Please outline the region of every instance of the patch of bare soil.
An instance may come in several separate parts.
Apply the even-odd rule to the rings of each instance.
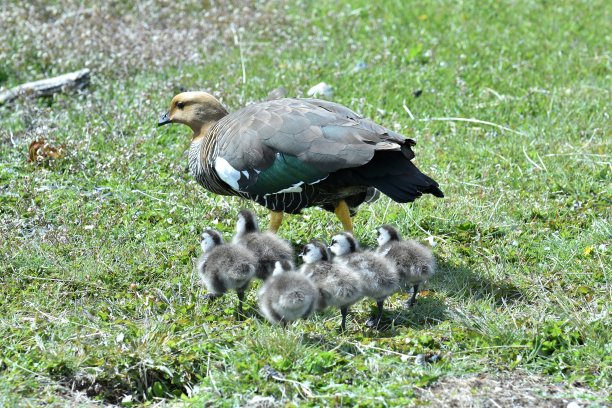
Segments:
[[[510,373],[483,373],[468,377],[451,377],[443,378],[434,385],[425,389],[419,389],[418,394],[420,400],[432,407],[443,407],[447,408],[462,407],[486,408],[513,407],[554,407],[571,408],[612,406],[605,402],[605,396],[588,389],[584,388],[552,383],[545,378],[520,372]]]

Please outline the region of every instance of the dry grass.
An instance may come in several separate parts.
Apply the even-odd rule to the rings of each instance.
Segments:
[[[438,408],[497,408],[501,407],[508,408],[518,407],[541,408],[549,407],[560,408],[589,406],[593,400],[601,399],[604,395],[592,391],[587,388],[571,387],[564,384],[556,384],[543,377],[522,372],[518,370],[510,374],[506,373],[484,373],[462,377],[448,377],[441,380],[431,387],[417,390],[417,396],[428,402],[428,406]]]
[[[156,1],[132,2],[86,2],[62,0],[51,4],[47,1],[21,2],[6,2],[1,6],[0,25],[4,28],[0,33],[0,60],[10,61],[10,83],[29,82],[33,77],[57,75],[73,69],[87,67],[93,70],[98,83],[104,78],[125,79],[144,70],[165,70],[172,67],[180,70],[183,66],[206,65],[213,54],[237,47],[235,39],[240,33],[257,31],[264,41],[266,37],[283,35],[281,28],[285,25],[282,8],[250,1],[211,2],[203,7],[202,2],[193,0],[176,2]]]

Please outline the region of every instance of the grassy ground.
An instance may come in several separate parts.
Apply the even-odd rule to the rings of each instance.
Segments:
[[[596,406],[609,404],[611,385],[610,296],[612,174],[609,108],[610,93],[609,4],[603,1],[430,2],[425,5],[397,0],[378,5],[357,0],[345,5],[330,1],[272,2],[264,5],[202,6],[196,2],[170,6],[151,1],[138,6],[72,2],[4,3],[0,8],[0,86],[4,87],[85,67],[93,69],[92,87],[86,92],[34,101],[24,99],[0,109],[0,406],[176,403],[239,406],[257,396],[273,397],[279,404],[317,406],[477,405],[562,406],[572,399]],[[446,199],[423,198],[413,205],[398,205],[384,198],[360,211],[355,234],[367,245],[374,245],[374,229],[385,221],[398,225],[406,236],[433,240],[441,271],[411,311],[402,306],[407,296],[395,295],[387,305],[393,325],[382,333],[362,328],[373,306],[365,301],[352,310],[346,335],[337,335],[338,315],[333,310],[284,330],[267,325],[257,314],[254,289],[249,293],[246,321],[234,319],[235,295],[212,304],[205,303],[193,267],[199,231],[212,225],[230,235],[237,210],[254,204],[209,195],[192,180],[186,169],[187,128],[154,126],[178,88],[211,90],[233,109],[265,97],[268,90],[283,84],[291,95],[301,95],[321,80],[334,86],[334,100],[417,140],[417,165],[441,183]],[[288,219],[281,233],[298,247],[314,236],[326,239],[340,227],[330,214],[314,209]],[[27,164],[28,143],[41,136],[54,146],[64,145],[65,158]],[[492,123],[466,122],[447,118],[474,118]]]

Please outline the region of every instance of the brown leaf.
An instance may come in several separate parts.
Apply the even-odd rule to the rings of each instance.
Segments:
[[[41,163],[47,161],[51,159],[58,159],[64,157],[65,153],[64,151],[65,147],[63,144],[58,147],[55,147],[48,144],[44,138],[40,138],[31,142],[28,149],[28,158],[27,162],[32,163],[32,162]]]

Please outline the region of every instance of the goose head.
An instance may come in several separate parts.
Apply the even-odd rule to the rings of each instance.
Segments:
[[[281,261],[276,261],[275,263],[275,267],[272,274],[273,276],[277,276],[294,269],[294,264],[290,261],[285,260]]]
[[[242,236],[248,233],[259,232],[258,221],[255,213],[249,210],[244,209],[239,212],[237,217],[236,228],[236,236]]]
[[[205,131],[213,124],[228,114],[228,112],[215,97],[205,92],[185,92],[175,95],[171,102],[169,110],[161,116],[158,122],[158,126],[173,123],[179,123],[189,126],[193,131],[195,136],[202,134]]]
[[[219,232],[215,230],[211,229],[206,229],[201,235],[201,247],[203,252],[205,253],[209,251],[214,247],[223,243],[223,239]]]
[[[306,264],[313,263],[319,261],[330,261],[330,255],[328,251],[326,246],[322,243],[318,241],[312,241],[306,245],[305,245],[302,251],[299,255]]]
[[[332,237],[331,243],[329,249],[333,254],[337,256],[341,256],[358,251],[359,247],[357,242],[353,235],[347,232],[343,232]]]
[[[377,241],[380,246],[392,241],[400,241],[401,237],[397,229],[389,224],[385,224],[378,228],[377,232],[378,234]]]

